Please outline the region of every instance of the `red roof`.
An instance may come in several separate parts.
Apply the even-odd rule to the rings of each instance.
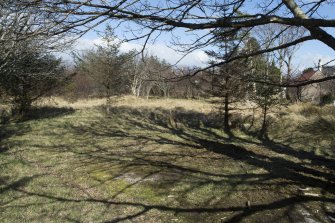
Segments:
[[[307,72],[306,72],[301,75],[298,79],[298,81],[306,81],[310,79],[317,71],[312,70]]]

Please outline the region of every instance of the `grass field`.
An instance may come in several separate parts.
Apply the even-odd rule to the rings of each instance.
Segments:
[[[222,130],[220,115],[216,112],[213,103],[197,100],[162,99],[148,100],[124,97],[116,101],[109,115],[104,114],[103,101],[93,101],[79,102],[71,106],[63,102],[51,107],[41,107],[35,110],[29,119],[19,122],[13,121],[0,125],[0,222],[190,222],[331,222],[335,215],[335,109],[331,107],[320,108],[310,105],[294,105],[287,108],[277,109],[272,115],[273,122],[270,128],[268,139],[259,139],[255,136],[259,120],[253,118],[250,108],[237,117],[242,124],[227,136]]]

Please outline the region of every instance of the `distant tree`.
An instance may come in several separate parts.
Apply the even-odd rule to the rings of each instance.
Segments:
[[[90,76],[95,80],[100,91],[104,97],[106,97],[107,112],[109,111],[109,107],[111,103],[111,96],[115,95],[119,95],[129,93],[129,89],[131,84],[131,68],[133,63],[134,53],[135,52],[123,53],[120,52],[120,42],[118,42],[108,27],[107,26],[107,31],[105,36],[103,38],[105,45],[97,45],[96,48],[91,49],[81,54],[75,54],[75,61],[77,70]]]
[[[256,91],[253,96],[253,100],[262,110],[262,122],[259,137],[265,137],[267,132],[268,126],[268,114],[270,109],[274,106],[279,104],[282,100],[280,96],[281,92],[281,88],[277,86],[273,85],[269,85],[260,83],[256,83]],[[259,63],[256,70],[257,74],[256,79],[261,82],[280,83],[281,79],[281,74],[280,69],[276,67],[274,61],[270,62],[264,59],[263,63]]]
[[[1,96],[6,96],[14,105],[14,111],[22,113],[29,109],[32,103],[40,97],[46,94],[55,87],[62,82],[64,78],[63,73],[64,68],[61,64],[61,60],[50,54],[51,50],[59,50],[66,46],[69,42],[64,39],[65,33],[57,33],[49,34],[56,25],[49,16],[49,19],[46,13],[36,8],[21,5],[22,1],[18,0],[4,0],[0,2],[0,89]]]
[[[154,56],[147,56],[141,62],[144,67],[144,70],[146,78],[144,84],[144,94],[148,99],[151,93],[152,94],[158,96],[169,97],[171,84],[168,79],[170,78],[173,73],[173,72],[170,65],[164,60],[160,60],[158,57]]]
[[[297,37],[301,37],[305,34],[305,30],[300,27],[295,27],[279,24],[268,24],[264,26],[258,27],[255,33],[260,42],[262,42],[265,48],[272,48],[278,45],[283,45],[288,43],[292,41]],[[264,54],[264,55],[272,58],[275,62],[282,74],[280,77],[280,84],[292,82],[292,79],[297,70],[294,66],[293,63],[294,56],[301,44],[297,44],[286,48],[282,48],[275,51],[271,53]],[[282,99],[287,98],[287,89],[283,87],[282,90],[281,95]]]
[[[322,14],[322,9],[332,7],[333,1],[318,0],[312,1],[281,0],[275,1],[251,1],[239,0],[233,1],[199,0],[195,1],[175,0],[150,1],[146,0],[119,0],[113,1],[101,0],[89,1],[67,0],[45,0],[41,1],[22,0],[14,2],[24,9],[28,7],[45,14],[45,22],[54,22],[53,26],[43,26],[51,27],[46,34],[55,35],[62,33],[68,33],[72,35],[81,36],[104,22],[114,22],[116,28],[127,30],[124,36],[129,40],[135,40],[144,39],[144,48],[150,40],[154,41],[163,33],[172,34],[174,46],[180,51],[187,53],[212,46],[215,42],[215,32],[222,29],[240,30],[245,29],[252,33],[256,27],[261,27],[270,24],[278,24],[290,27],[298,27],[304,31],[304,35],[297,35],[285,42],[279,41],[271,47],[263,47],[249,54],[239,53],[227,60],[211,64],[207,69],[237,60],[286,48],[311,40],[318,40],[335,51],[335,38],[328,28],[335,27],[335,21]],[[314,80],[301,83],[283,83],[282,86],[293,86],[311,84]],[[195,38],[184,38],[179,30],[185,30]],[[335,78],[334,74],[330,77],[326,77],[316,81],[320,82]],[[272,38],[276,39],[287,34],[284,32],[280,32]],[[229,31],[222,34],[229,36]]]
[[[21,56],[20,59],[15,58],[15,54],[7,57],[6,61],[11,64],[11,68],[6,70],[6,72],[1,73],[0,80],[0,86],[9,97],[14,106],[14,112],[22,114],[30,108],[33,102],[50,92],[50,91],[64,82],[67,78],[64,72],[64,67],[62,64],[61,59],[57,58],[53,55],[39,48],[35,48],[33,43],[26,42],[26,45],[16,49]]]
[[[306,73],[312,71],[314,71],[314,68],[310,67],[309,68],[305,68],[302,72],[302,73]]]
[[[224,127],[225,131],[229,133],[231,129],[230,126],[229,121],[231,106],[234,102],[240,101],[245,98],[246,94],[246,89],[247,85],[242,81],[246,72],[245,59],[241,59],[239,60],[235,60],[230,63],[219,66],[216,72],[213,72],[213,90],[214,96],[220,96],[223,100],[224,122]],[[241,48],[242,35],[243,36],[247,34],[242,30],[237,30],[227,28],[229,29],[222,29],[216,33],[216,45],[219,50],[215,50],[207,51],[208,55],[213,58],[213,64],[216,61],[223,61],[228,60],[238,54]]]
[[[136,56],[130,65],[129,64],[130,69],[129,76],[131,84],[130,83],[131,93],[136,97],[143,96],[148,97],[152,94],[159,96],[169,97],[170,93],[171,81],[170,83],[169,79],[173,73],[170,63],[169,65],[165,60],[161,60],[156,56],[150,55],[145,53],[141,55],[136,52]]]
[[[141,57],[142,56],[136,55],[138,56],[135,56],[130,68],[131,70],[131,81],[130,86],[132,95],[139,97],[142,93],[146,77],[147,78],[148,78],[147,75],[147,70],[146,72],[147,65],[144,61],[146,60]],[[143,57],[146,58],[146,57],[147,56]]]
[[[250,57],[246,58],[244,68],[245,66],[245,72],[244,79],[243,79],[247,86],[246,91],[246,99],[249,100],[253,100],[253,95],[255,95],[257,90],[256,88],[256,84],[257,78],[259,75],[260,68],[264,62],[264,57],[261,55],[257,55]],[[248,39],[247,37],[241,52],[242,51],[243,54],[249,54],[256,51],[260,50],[260,45],[258,41],[255,37],[250,37],[250,35]]]
[[[247,86],[245,82],[241,80],[241,76],[245,74],[244,67],[243,69],[242,61],[234,61],[234,62],[222,66],[218,68],[214,75],[213,80],[213,96],[222,98],[222,107],[220,107],[220,110],[223,111],[223,124],[225,131],[229,133],[231,131],[230,120],[230,111],[234,109],[233,105],[237,102],[245,101],[246,96]]]

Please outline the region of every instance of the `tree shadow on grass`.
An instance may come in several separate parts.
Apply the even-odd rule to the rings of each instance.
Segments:
[[[8,151],[9,149],[9,148],[3,145],[0,145],[0,153],[3,153]],[[1,139],[0,141],[1,143]]]
[[[55,202],[81,204],[105,204],[107,212],[109,207],[134,208],[132,213],[124,213],[105,222],[119,222],[128,220],[135,221],[152,211],[185,215],[190,222],[209,218],[224,222],[268,222],[274,220],[263,213],[273,213],[285,209],[287,215],[294,206],[317,202],[323,205],[335,202],[334,169],[331,168],[334,160],[322,157],[316,157],[308,153],[303,153],[285,145],[279,145],[273,141],[255,141],[237,137],[232,138],[224,134],[219,134],[212,124],[220,121],[213,116],[212,120],[196,112],[175,110],[171,118],[171,111],[160,109],[150,110],[125,108],[113,108],[111,117],[105,117],[89,125],[69,125],[65,127],[76,137],[81,137],[76,145],[63,145],[59,148],[54,146],[38,145],[42,149],[74,154],[79,161],[78,166],[71,166],[71,172],[95,164],[99,164],[99,172],[106,172],[115,166],[122,166],[117,172],[112,175],[99,180],[99,185],[107,184],[121,178],[126,180],[128,175],[135,178],[139,175],[139,179],[131,179],[127,186],[116,191],[114,195],[106,197],[100,196],[76,197],[55,195],[51,193],[31,191],[21,187],[9,187],[26,196],[44,198]],[[177,186],[184,182],[189,183],[190,187],[177,191],[177,204],[166,202],[118,199],[118,196],[126,194],[126,190],[141,184],[154,187],[161,190],[161,196],[167,198],[173,186]],[[211,197],[200,203],[189,203],[182,201],[191,195],[197,197],[196,190],[208,185],[214,185],[218,187],[230,186],[229,191],[213,203]],[[219,164],[227,161],[231,165],[244,165],[262,170],[258,172],[226,172],[213,168],[207,169],[200,165],[208,166]],[[129,142],[124,144],[117,150],[97,144],[89,140],[90,138],[117,139]],[[310,187],[322,192],[319,197],[308,196],[299,194],[298,188]],[[298,217],[290,212],[290,219],[284,214],[276,216],[278,222],[294,222]],[[167,151],[162,147],[167,145],[182,148],[178,151]],[[278,195],[265,200],[261,200],[263,194],[271,190],[271,194]],[[231,202],[227,201],[232,193],[243,193]],[[216,214],[227,213],[228,217],[222,220],[215,218]],[[95,150],[84,150],[87,143],[91,143]],[[153,143],[158,149],[143,149]],[[81,221],[71,216],[67,216],[70,221]],[[249,207],[244,204],[248,199],[252,202]],[[247,193],[235,185],[243,185]],[[192,162],[199,162],[199,165],[191,166]],[[198,214],[204,214],[206,217],[198,218]],[[283,187],[287,193],[279,192]],[[187,162],[178,162],[182,159],[187,159]],[[302,160],[309,160],[308,165]],[[129,132],[127,128],[137,131]],[[138,173],[135,176],[128,173]],[[129,143],[136,141],[136,145]],[[198,161],[204,158],[204,162]],[[318,168],[322,166],[328,169]],[[312,217],[317,218],[320,214]],[[162,177],[155,178],[158,175]]]
[[[24,134],[30,131],[31,129],[29,125],[25,125],[23,122],[31,120],[36,120],[53,118],[71,114],[75,112],[76,111],[72,108],[68,108],[62,107],[64,108],[52,107],[33,107],[26,113],[22,117],[16,118],[12,121],[16,121],[15,125],[11,125],[10,123],[0,125],[0,153],[2,153],[8,151],[9,149],[7,145],[2,144],[3,141],[13,136],[19,136]]]
[[[33,107],[27,112],[23,115],[23,117],[18,121],[23,121],[36,120],[54,118],[59,117],[67,115],[72,114],[75,112],[75,109],[68,107],[57,107],[46,106],[42,107]]]
[[[28,177],[23,177],[19,179],[14,181],[15,182],[6,182],[10,179],[7,177],[1,177],[0,180],[0,186],[3,186],[1,187],[0,188],[0,194],[1,194],[9,190],[16,190],[29,184],[34,178],[39,177],[37,176],[32,176]]]
[[[226,137],[218,134],[211,130],[213,127],[212,123],[218,124],[219,120],[215,119],[210,120],[206,117],[189,111],[185,114],[180,111],[174,111],[175,124],[171,123],[169,114],[172,112],[157,109],[154,114],[148,111],[135,112],[132,110],[128,112],[126,107],[121,109],[123,114],[128,113],[135,114],[139,118],[125,120],[131,126],[137,126],[143,129],[149,129],[159,131],[169,132],[184,140],[181,142],[169,139],[155,138],[148,136],[133,136],[125,134],[122,137],[132,137],[140,139],[153,140],[157,143],[164,145],[169,144],[174,145],[189,146],[198,149],[204,148],[210,151],[243,163],[266,170],[267,174],[256,174],[252,177],[259,175],[260,180],[253,183],[262,185],[262,180],[267,181],[271,180],[274,186],[286,187],[290,188],[293,197],[291,198],[273,202],[273,204],[256,205],[249,209],[241,206],[240,210],[244,212],[235,216],[228,222],[237,222],[242,220],[246,217],[265,210],[277,209],[279,204],[283,207],[289,207],[298,203],[309,201],[330,202],[334,198],[320,197],[300,196],[298,189],[309,187],[315,188],[327,194],[333,196],[335,192],[334,164],[334,160],[303,151],[298,151],[286,145],[281,145],[268,139],[262,139],[260,142],[248,140],[232,135]],[[236,142],[241,142],[262,147],[261,151],[234,144]],[[161,162],[151,162],[150,165],[155,165],[168,166],[177,169],[173,165]],[[294,161],[291,158],[297,159],[301,161],[308,160],[308,164]],[[191,170],[185,168],[178,168],[183,172]],[[247,176],[242,174],[241,179]],[[199,171],[199,173],[206,174],[210,174]],[[323,165],[329,169],[323,169]],[[116,109],[115,113],[121,112]],[[193,169],[192,172],[198,172]]]
[[[10,149],[9,145],[4,143],[5,140],[13,136],[19,136],[24,134],[30,130],[31,129],[30,127],[26,125],[19,124],[13,125],[7,124],[5,125],[0,125],[0,154],[9,151]]]
[[[113,201],[106,199],[97,199],[91,198],[81,199],[77,199],[61,197],[53,195],[49,195],[44,193],[32,192],[27,191],[23,189],[13,188],[16,190],[28,196],[35,196],[40,197],[59,202],[65,202],[80,203],[78,202],[92,203],[119,206],[127,206],[136,208],[140,209],[136,213],[128,215],[117,217],[111,220],[105,222],[113,223],[118,222],[122,222],[126,220],[132,220],[150,211],[155,210],[166,212],[171,212],[181,214],[189,214],[204,213],[213,214],[223,212],[231,212],[238,213],[231,218],[227,220],[220,222],[232,223],[236,222],[240,222],[252,215],[258,212],[275,210],[287,207],[293,207],[293,205],[316,201],[329,202],[334,202],[335,199],[327,198],[320,198],[301,196],[297,196],[276,201],[266,204],[254,205],[248,208],[242,206],[220,207],[178,207],[162,205],[149,204],[133,202],[121,201]],[[267,219],[262,219],[265,221],[257,221],[260,222],[268,222]]]
[[[204,148],[210,151],[243,163],[266,170],[266,178],[260,174],[260,180],[271,180],[274,186],[289,187],[291,191],[297,195],[299,193],[298,189],[308,187],[315,188],[332,197],[335,193],[334,160],[303,151],[298,151],[286,145],[281,145],[268,139],[263,139],[259,142],[243,139],[232,135],[225,137],[214,132],[209,128],[213,128],[212,124],[220,120],[209,120],[200,115],[188,111],[186,115],[177,110],[174,114],[174,125],[170,122],[169,111],[157,110],[154,115],[149,112],[143,111],[137,114],[141,120],[135,118],[127,120],[129,126],[138,126],[143,129],[159,130],[169,132],[183,139],[182,146],[186,145],[191,146],[195,144],[194,149],[199,149]],[[292,198],[274,202],[274,204],[259,205],[246,210],[244,206],[239,208],[245,212],[234,217],[228,222],[237,222],[249,216],[261,211],[278,208],[278,204],[288,207],[297,203],[310,200],[311,201],[328,202],[334,198],[325,198],[320,194],[321,197],[295,196]],[[141,135],[141,139],[153,140],[160,144],[171,144],[178,145],[179,142],[165,138],[164,140]],[[248,148],[238,145],[233,144],[234,141],[248,143],[252,145],[262,146],[261,151]],[[292,158],[302,161],[308,160],[308,165],[304,162],[297,162],[291,159]],[[122,113],[127,113],[127,109],[122,108]],[[124,137],[138,137],[134,136],[124,135]],[[133,115],[137,112],[130,111]],[[151,114],[147,118],[146,114]],[[161,161],[159,165],[164,165]],[[166,165],[172,166],[170,163]],[[257,180],[253,183],[257,184]],[[116,113],[120,111],[115,110]],[[329,169],[322,169],[326,167]]]
[[[231,158],[235,160],[250,164],[250,165],[264,169],[269,173],[269,178],[279,180],[284,182],[288,182],[287,185],[296,185],[295,189],[311,187],[320,189],[323,193],[327,193],[334,197],[335,191],[335,159],[319,156],[313,153],[295,149],[287,145],[281,144],[267,138],[263,138],[260,143],[257,143],[236,137],[233,135],[228,135],[228,139],[214,133],[216,140],[208,140],[205,136],[210,134],[210,130],[197,126],[187,125],[187,131],[174,131],[166,122],[163,126],[169,129],[175,134],[187,141],[195,143],[208,150]],[[234,137],[238,141],[242,141],[262,146],[264,150],[271,152],[268,154],[257,151],[233,144],[228,144],[225,142],[234,141]],[[164,118],[158,119],[150,119],[157,125],[161,125],[161,123]],[[199,137],[195,134],[189,133],[191,127],[191,132],[203,132],[202,137]],[[301,162],[294,161],[290,158],[299,159]],[[183,119],[183,122],[188,121],[188,119]],[[275,156],[271,156],[271,153],[275,153]],[[322,201],[322,198],[315,198],[315,200],[321,199]],[[158,122],[154,120],[160,120]]]

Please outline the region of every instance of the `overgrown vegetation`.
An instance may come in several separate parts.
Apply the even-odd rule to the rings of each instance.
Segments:
[[[321,95],[320,101],[320,105],[322,106],[328,104],[334,104],[335,99],[333,95],[331,93],[327,93],[329,94],[326,94],[322,96]]]
[[[22,115],[30,109],[33,102],[44,96],[56,87],[62,84],[66,79],[64,68],[61,63],[61,60],[50,54],[51,53],[44,52],[38,49],[34,49],[34,46],[28,44],[24,49],[17,49],[21,55],[21,59],[17,61],[16,57],[11,59],[16,61],[11,63],[12,65],[11,69],[3,73],[0,77],[0,88],[2,88],[6,96],[13,105],[13,113]],[[33,49],[27,49],[31,47]]]

